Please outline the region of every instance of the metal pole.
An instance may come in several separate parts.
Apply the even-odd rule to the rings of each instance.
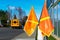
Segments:
[[[1,24],[1,19],[0,21],[0,26]]]
[[[35,40],[37,40],[38,32],[38,25],[36,28],[36,33]]]
[[[53,26],[54,24],[54,7],[52,6],[52,14]],[[52,4],[54,4],[54,2],[54,0],[52,0],[53,2]],[[54,32],[53,33],[54,35]]]
[[[58,4],[57,6],[57,37],[58,35]]]

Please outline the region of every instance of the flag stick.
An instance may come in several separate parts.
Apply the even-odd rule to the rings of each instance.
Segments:
[[[38,25],[36,28],[36,33],[35,40],[37,40],[38,32]]]

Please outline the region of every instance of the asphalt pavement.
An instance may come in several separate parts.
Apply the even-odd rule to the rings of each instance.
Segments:
[[[12,39],[13,40],[35,40],[35,33],[36,35],[35,31],[31,36],[28,36],[24,31],[23,33],[19,35]]]
[[[25,32],[21,29],[17,29],[7,28],[0,28],[0,40],[10,40],[22,33]]]

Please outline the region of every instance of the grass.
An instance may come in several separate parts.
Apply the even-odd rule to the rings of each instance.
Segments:
[[[47,39],[50,40],[57,40],[53,37],[51,36]]]

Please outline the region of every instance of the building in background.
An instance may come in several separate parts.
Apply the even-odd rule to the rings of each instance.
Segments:
[[[47,5],[49,12],[51,18],[54,26],[54,33],[52,33],[58,37],[60,37],[60,31],[59,33],[60,27],[60,10],[59,12],[60,8],[60,1],[58,0],[47,0]]]

